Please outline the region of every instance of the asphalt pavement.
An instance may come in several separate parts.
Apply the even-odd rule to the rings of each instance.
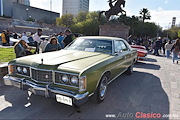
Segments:
[[[150,118],[147,120],[152,120],[153,116],[160,117],[159,119],[166,120],[172,119],[173,120],[177,119],[178,120],[180,119],[180,65],[172,64],[171,59],[167,59],[163,57],[159,56],[148,55],[148,59],[135,64],[134,73],[129,76],[124,74],[119,77],[113,82],[108,86],[108,92],[105,100],[100,104],[96,104],[89,101],[78,110],[72,107],[58,103],[57,103],[55,99],[32,95],[28,94],[26,91],[22,91],[17,88],[9,86],[4,86],[0,87],[0,119],[73,119],[114,119],[129,120],[137,118],[143,120],[149,116]],[[170,117],[167,116],[170,115]]]

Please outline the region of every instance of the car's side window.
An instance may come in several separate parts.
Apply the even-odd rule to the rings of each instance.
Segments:
[[[115,48],[115,53],[119,53],[120,50],[121,52],[122,48],[120,41],[114,41],[115,46],[114,44]]]
[[[115,43],[114,47],[115,45],[115,53],[119,53],[125,51],[129,50],[128,49],[124,42],[122,41],[117,41],[113,42]]]
[[[127,51],[128,49],[124,42],[122,41],[120,41],[121,45],[123,51]]]

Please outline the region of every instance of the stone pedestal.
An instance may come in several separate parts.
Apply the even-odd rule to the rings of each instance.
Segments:
[[[129,29],[131,28],[123,24],[119,24],[117,23],[115,24],[110,24],[100,25],[99,35],[102,36],[117,37],[125,39],[127,39],[129,35]]]

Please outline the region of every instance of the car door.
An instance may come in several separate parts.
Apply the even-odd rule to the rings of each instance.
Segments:
[[[120,40],[115,40],[114,43],[114,49],[116,57],[115,56],[116,61],[115,74],[118,75],[123,72],[126,68],[126,61],[128,53],[125,49],[122,44],[124,43]]]
[[[127,44],[123,41],[120,41],[122,49],[125,54],[125,57],[124,66],[126,70],[131,64],[132,62],[132,57],[133,55]]]

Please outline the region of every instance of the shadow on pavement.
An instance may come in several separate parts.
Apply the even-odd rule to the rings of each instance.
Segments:
[[[149,63],[141,62],[137,62],[134,67],[137,68],[150,69],[155,70],[159,70],[161,67],[158,65]]]
[[[151,62],[157,62],[157,60],[152,58],[147,58],[146,61]]]
[[[32,95],[28,100],[28,94],[24,91],[20,91],[19,89],[11,87],[6,87],[0,88],[0,101],[4,95],[4,100],[13,105],[10,107],[5,107],[0,113],[0,119],[11,119],[9,118],[18,119],[113,119],[106,116],[109,114],[113,114],[116,118],[121,119],[126,119],[130,120],[136,118],[136,112],[163,114],[169,114],[169,100],[167,95],[161,86],[161,82],[159,78],[151,74],[142,72],[136,72],[129,76],[125,75],[118,77],[115,81],[110,84],[108,88],[108,92],[105,100],[100,104],[96,104],[89,101],[81,107],[79,114],[74,108],[61,104],[57,103],[54,99],[50,98],[46,98]],[[140,117],[139,113],[137,117]],[[164,120],[169,118],[163,118]]]

